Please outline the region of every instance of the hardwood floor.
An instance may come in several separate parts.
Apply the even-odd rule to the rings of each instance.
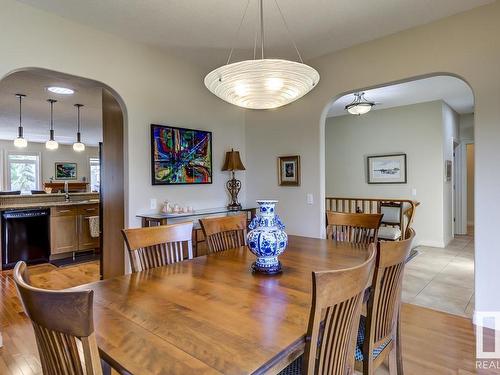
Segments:
[[[500,374],[500,370],[475,370],[475,344],[474,327],[469,319],[413,305],[405,304],[402,311],[402,333],[405,374],[415,375],[468,374]],[[31,326],[24,314],[16,293],[12,278],[8,272],[0,272],[0,329],[3,335],[4,347],[0,349],[0,375],[22,375],[41,374],[37,351]],[[52,289],[66,288],[98,280],[98,262],[92,262],[58,269],[50,264],[30,268],[33,284],[40,287]],[[376,373],[380,375],[388,372],[383,368]]]

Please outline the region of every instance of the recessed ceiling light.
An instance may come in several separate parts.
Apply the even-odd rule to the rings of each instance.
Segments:
[[[58,94],[65,95],[69,95],[74,94],[74,90],[65,87],[51,86],[52,87],[48,87],[47,90],[53,93]]]

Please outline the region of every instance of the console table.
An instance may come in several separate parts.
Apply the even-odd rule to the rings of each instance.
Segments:
[[[161,225],[166,225],[170,222],[175,221],[186,221],[191,220],[194,222],[193,235],[193,249],[196,256],[202,255],[202,253],[199,245],[206,241],[200,227],[198,220],[204,217],[245,213],[249,222],[256,214],[256,207],[244,207],[240,210],[230,210],[226,207],[222,207],[220,208],[214,208],[197,210],[192,212],[184,213],[164,213],[142,214],[136,215],[136,217],[141,218],[142,227],[147,227]]]
[[[256,214],[256,207],[244,207],[240,210],[230,210],[226,207],[222,207],[218,208],[213,208],[197,210],[192,212],[182,213],[163,213],[141,214],[135,215],[139,218],[141,218],[142,223],[142,227],[146,227],[158,225],[164,225],[168,224],[168,221],[174,219],[198,219],[204,216],[211,216],[224,214],[245,213],[250,216],[249,219],[253,218]]]

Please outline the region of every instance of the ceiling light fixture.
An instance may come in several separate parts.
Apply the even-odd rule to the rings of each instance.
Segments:
[[[51,86],[47,88],[47,90],[53,93],[63,95],[70,95],[74,94],[74,90],[69,88],[56,86]]]
[[[360,115],[368,113],[373,107],[376,103],[368,101],[364,96],[365,94],[364,92],[360,92],[358,93],[354,93],[354,100],[349,104],[345,106],[346,111],[347,111],[351,114],[356,115]]]
[[[81,104],[76,104],[74,105],[77,109],[77,139],[73,146],[74,151],[81,152],[85,150],[85,144],[81,142],[80,123],[80,108],[84,106]]]
[[[19,148],[23,148],[27,147],[28,143],[26,139],[23,136],[22,115],[22,99],[26,97],[26,95],[22,94],[16,94],[16,96],[19,100],[19,122],[18,133],[18,137],[14,139],[14,146]]]
[[[47,141],[45,145],[47,149],[52,150],[58,149],[58,142],[54,140],[54,136],[53,117],[53,105],[58,101],[53,99],[48,99],[47,102],[49,102],[50,106],[50,123],[49,140]]]
[[[254,52],[254,59],[229,64],[235,47],[231,48],[226,64],[210,72],[205,78],[204,82],[207,88],[214,94],[225,101],[238,106],[251,109],[268,109],[280,107],[296,100],[310,92],[319,81],[320,77],[317,71],[304,63],[296,45],[292,38],[290,37],[300,62],[281,59],[265,59],[264,54],[264,27],[263,0],[259,0],[260,28],[260,59],[256,59],[257,39],[255,37]],[[291,35],[285,19],[277,0],[274,0],[289,35]],[[250,1],[248,1],[236,35],[237,38],[246,15]]]

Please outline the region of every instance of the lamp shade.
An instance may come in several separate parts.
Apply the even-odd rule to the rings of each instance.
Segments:
[[[245,168],[242,163],[240,156],[239,151],[235,151],[232,149],[233,150],[227,152],[225,162],[223,166],[222,171],[234,171],[245,170]]]

